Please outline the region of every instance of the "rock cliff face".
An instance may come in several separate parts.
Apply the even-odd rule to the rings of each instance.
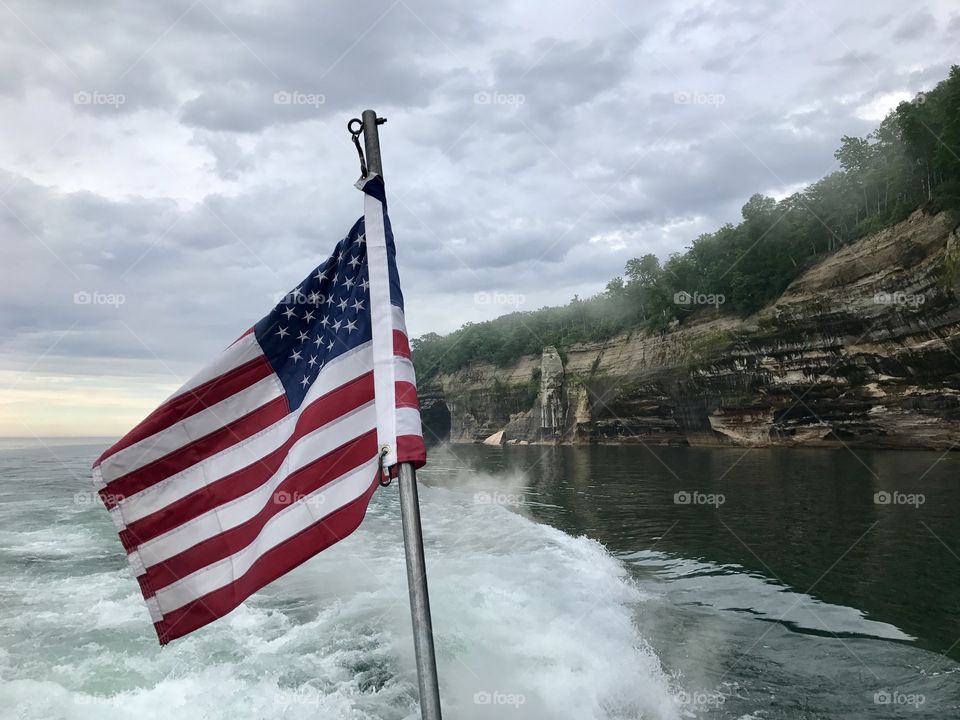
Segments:
[[[797,278],[777,301],[751,317],[741,319],[711,308],[663,334],[631,333],[596,344],[573,346],[563,355],[551,346],[504,369],[485,364],[468,367],[422,388],[423,419],[428,434],[458,442],[477,442],[503,429],[505,442],[631,442],[683,444],[862,446],[947,449],[960,446],[960,243],[955,225],[946,214],[930,216],[919,211],[903,222],[824,257]]]

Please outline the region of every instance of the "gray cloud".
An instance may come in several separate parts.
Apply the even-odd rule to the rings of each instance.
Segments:
[[[632,255],[679,251],[699,234],[738,218],[740,207],[753,191],[784,192],[828,172],[840,135],[867,133],[875,123],[861,110],[877,99],[927,88],[947,74],[952,36],[934,33],[938,23],[955,28],[944,5],[931,1],[906,18],[893,0],[816,7],[707,2],[676,10],[625,1],[573,8],[404,0],[394,3],[290,3],[280,6],[181,0],[171,3],[99,3],[74,9],[55,2],[12,2],[1,11],[6,31],[0,44],[0,104],[5,120],[5,164],[0,165],[0,229],[4,251],[0,289],[0,368],[182,379],[260,317],[276,296],[301,279],[361,213],[357,160],[344,128],[346,120],[372,105],[391,119],[382,131],[388,188],[412,332],[443,331],[511,309],[476,305],[474,293],[501,290],[524,295],[524,310],[599,291]],[[95,292],[124,302],[93,302]]]
[[[896,39],[901,41],[918,39],[932,33],[936,28],[936,21],[934,17],[926,8],[909,17],[900,23],[893,36]]]

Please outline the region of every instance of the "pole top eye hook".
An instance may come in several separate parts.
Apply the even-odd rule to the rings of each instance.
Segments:
[[[368,173],[363,150],[359,141],[359,137],[363,130],[362,119],[354,118],[348,121],[347,126],[348,131],[357,150],[359,158],[361,171],[361,178],[365,178]],[[356,129],[354,129],[354,123],[356,123]]]

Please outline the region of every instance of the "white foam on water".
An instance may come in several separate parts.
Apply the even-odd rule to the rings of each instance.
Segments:
[[[33,530],[19,531],[6,529],[0,530],[0,553],[13,557],[26,558],[71,558],[83,553],[94,553],[98,550],[102,550],[102,541],[98,534],[88,528],[78,527],[67,524],[62,524]]]
[[[115,628],[122,626],[142,626],[143,621],[149,623],[149,616],[128,570],[124,570],[67,578],[58,577],[17,580],[6,588],[7,592],[15,597],[23,612],[15,614],[6,613],[0,614],[0,629],[24,631],[41,634],[56,632],[63,633],[78,629]]]
[[[523,717],[580,718],[603,717],[667,717],[672,715],[672,699],[658,661],[632,624],[632,606],[644,601],[644,595],[629,579],[624,568],[595,542],[532,523],[500,507],[480,505],[468,518],[451,516],[432,522],[446,536],[434,562],[438,572],[434,583],[445,607],[468,606],[447,619],[454,632],[442,638],[443,655],[464,666],[466,672],[453,674],[450,697],[461,702],[461,717],[502,717],[523,698],[518,709]],[[496,703],[499,697],[505,708],[489,708],[478,703]]]
[[[162,649],[157,646],[133,579],[120,570],[67,577],[32,577],[11,590],[19,607],[3,613],[0,632],[10,648],[0,664],[0,708],[16,708],[15,717],[89,719],[311,718],[404,720],[417,717],[416,677],[396,490],[379,493],[361,530],[263,591],[223,619]],[[478,502],[473,494],[423,487],[421,498],[442,696],[447,720],[509,719],[542,720],[634,719],[671,720],[681,716],[668,678],[632,619],[649,598],[600,544],[535,523],[497,504]],[[94,557],[104,550],[89,548]]]

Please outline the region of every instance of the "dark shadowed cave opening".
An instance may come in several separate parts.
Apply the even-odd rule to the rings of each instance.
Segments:
[[[445,442],[450,439],[451,423],[451,415],[445,401],[437,399],[423,403],[421,407],[421,420],[424,440],[428,445]]]

